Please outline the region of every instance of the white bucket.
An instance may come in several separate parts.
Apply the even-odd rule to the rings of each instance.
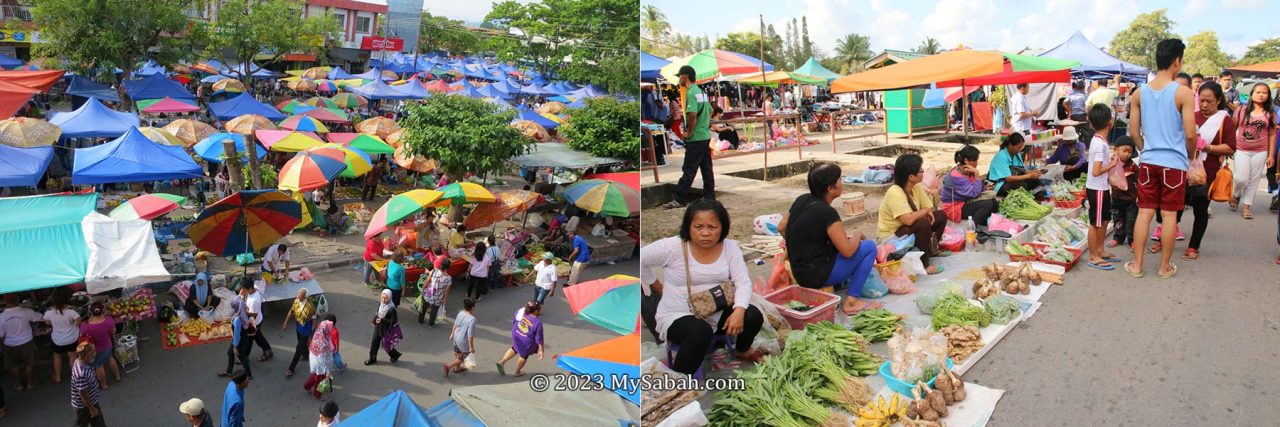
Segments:
[[[838,198],[839,203],[838,208],[844,216],[850,216],[859,215],[865,211],[865,194],[862,192],[852,192],[854,193],[844,194]]]

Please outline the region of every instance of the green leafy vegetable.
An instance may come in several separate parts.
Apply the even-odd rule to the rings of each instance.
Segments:
[[[1013,219],[1030,220],[1038,220],[1049,214],[1053,208],[1049,206],[1042,205],[1036,202],[1032,193],[1025,189],[1020,188],[1010,191],[1003,201],[1000,203],[999,212],[1006,217]]]
[[[1020,302],[1017,300],[1007,295],[1000,295],[989,298],[984,301],[984,309],[991,317],[991,322],[997,324],[1006,324],[1021,316]]]
[[[973,305],[966,299],[958,295],[949,294],[942,297],[933,310],[931,324],[934,330],[939,330],[946,326],[951,325],[985,327],[991,323],[991,316],[981,307]]]

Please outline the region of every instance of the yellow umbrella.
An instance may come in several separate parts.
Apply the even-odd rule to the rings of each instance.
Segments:
[[[536,112],[542,114],[559,114],[567,110],[566,104],[560,102],[554,101],[549,102],[545,103],[536,109]]]
[[[16,117],[0,121],[0,144],[18,147],[36,147],[52,145],[57,141],[62,132],[60,127],[43,120],[23,117]]]
[[[527,120],[518,120],[510,125],[521,131],[526,136],[537,141],[546,141],[550,139],[548,131],[542,126],[534,122]]]
[[[372,164],[370,159],[366,153],[359,152],[349,147],[333,143],[325,143],[321,147],[329,147],[338,149],[343,152],[347,166],[340,176],[348,178],[355,178],[369,172],[372,168]]]
[[[227,131],[247,135],[251,135],[257,130],[274,130],[278,128],[272,121],[260,115],[247,114],[236,117],[225,123],[224,127]]]
[[[171,134],[188,146],[191,146],[208,137],[218,130],[210,125],[205,123],[189,119],[177,119],[162,128]]]
[[[149,127],[142,127],[137,129],[149,139],[160,144],[178,146],[185,146],[184,142],[180,140],[170,132],[161,128]]]
[[[316,83],[312,80],[306,78],[290,82],[286,84],[288,88],[299,92],[306,92],[315,91],[317,87]]]
[[[220,91],[238,93],[246,92],[247,90],[243,82],[233,79],[226,79],[215,82],[212,86],[213,91]]]
[[[362,133],[374,135],[384,139],[392,133],[401,129],[399,125],[393,120],[385,117],[374,117],[362,121],[356,125],[356,130]]]
[[[496,197],[489,190],[478,184],[467,182],[456,182],[437,189],[443,193],[440,201],[435,203],[434,206],[447,206],[452,204],[487,203],[496,201]]]

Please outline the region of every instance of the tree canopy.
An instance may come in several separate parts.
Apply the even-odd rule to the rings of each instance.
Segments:
[[[1145,67],[1154,72],[1156,68],[1154,51],[1157,45],[1161,40],[1178,37],[1171,30],[1174,23],[1167,15],[1167,9],[1162,8],[1148,13],[1140,14],[1131,21],[1129,26],[1115,35],[1111,41],[1109,52],[1122,60]]]
[[[636,41],[640,34],[640,9],[633,0],[545,0],[541,2],[525,4],[510,0],[495,4],[485,19],[486,25],[505,33],[488,38],[488,48],[505,61],[532,60],[538,70],[544,73],[556,72],[560,78],[599,85],[610,91],[631,94],[638,94],[639,51],[636,47]]]
[[[205,26],[209,42],[205,53],[218,59],[225,64],[251,64],[262,52],[270,56],[261,62],[268,63],[275,62],[288,53],[323,54],[328,41],[333,40],[342,29],[329,13],[303,17],[302,10],[306,7],[303,0],[224,0],[219,7],[216,18]],[[230,71],[240,79],[245,79],[252,70],[242,68]],[[290,31],[280,31],[286,27]]]
[[[1240,65],[1247,65],[1280,60],[1280,38],[1268,38],[1248,47],[1247,51],[1239,61]]]
[[[507,160],[529,152],[531,141],[509,123],[515,118],[514,110],[501,110],[499,106],[484,100],[457,95],[437,95],[423,100],[422,104],[411,104],[408,108],[408,115],[399,122],[405,130],[405,140],[411,153],[438,160],[441,168],[451,175],[461,177],[466,171],[481,175],[505,171]]]
[[[1216,33],[1212,31],[1203,31],[1188,38],[1186,42],[1187,47],[1184,53],[1184,71],[1193,74],[1198,73],[1209,76],[1220,74],[1222,68],[1232,65],[1233,59],[1221,50]]]
[[[463,21],[450,19],[443,16],[434,16],[427,12],[421,14],[420,31],[421,45],[430,46],[435,49],[442,49],[451,53],[472,52],[480,50],[483,46],[484,40],[476,33],[466,28]]]
[[[834,64],[838,64],[838,67],[831,68],[839,73],[844,74],[861,71],[863,63],[872,57],[872,53],[870,49],[870,37],[854,33],[851,33],[838,40],[835,50]]]
[[[940,43],[935,39],[931,37],[927,37],[915,50],[916,53],[931,55],[939,53],[942,49]]]
[[[192,22],[182,11],[204,4],[202,0],[177,0],[165,1],[143,0],[42,0],[34,2],[32,12],[33,20],[40,29],[42,43],[34,44],[34,56],[60,57],[67,59],[66,65],[69,70],[89,75],[95,74],[103,80],[116,82],[115,67],[126,71],[126,78],[143,58],[150,57],[169,64],[193,55],[192,44],[199,41],[198,37],[186,37]]]
[[[569,115],[567,125],[561,127],[560,131],[569,146],[577,150],[590,152],[594,156],[631,160],[639,158],[641,144],[639,130],[640,107],[638,102],[620,102],[612,98],[595,98],[586,100],[586,106],[571,111]]]

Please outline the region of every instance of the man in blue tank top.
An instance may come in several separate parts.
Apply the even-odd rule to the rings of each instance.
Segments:
[[[1156,46],[1157,71],[1154,78],[1135,93],[1130,102],[1129,134],[1140,153],[1140,164],[1138,168],[1138,203],[1139,211],[1135,224],[1134,260],[1125,264],[1125,271],[1137,279],[1143,276],[1143,256],[1152,219],[1158,209],[1162,214],[1161,240],[1161,260],[1157,275],[1162,278],[1172,278],[1178,269],[1171,263],[1177,230],[1176,213],[1184,208],[1187,172],[1191,156],[1195,151],[1197,134],[1194,116],[1194,95],[1188,87],[1176,83],[1172,80],[1182,69],[1185,45],[1180,39],[1165,39]]]

